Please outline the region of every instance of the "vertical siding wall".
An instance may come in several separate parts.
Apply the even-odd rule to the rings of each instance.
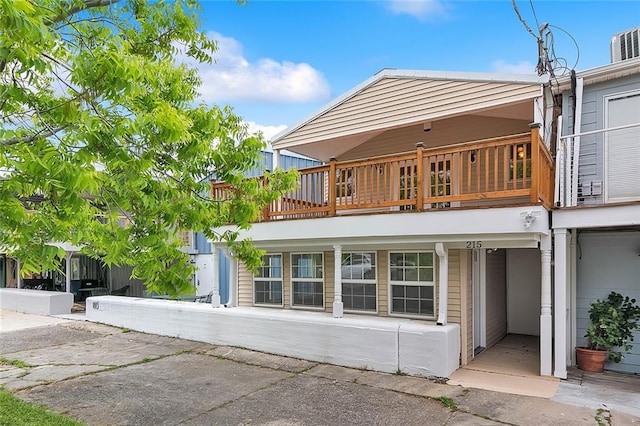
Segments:
[[[377,254],[378,280],[377,282],[378,286],[378,316],[388,316],[389,297],[388,296],[388,278],[389,274],[388,269],[388,264],[389,260],[388,255],[388,251],[380,250]]]
[[[588,313],[591,303],[598,299],[605,299],[612,290],[640,301],[640,259],[638,255],[640,248],[640,232],[579,233],[579,245],[580,249],[577,261],[577,287],[576,291],[577,303],[576,321],[577,333],[577,346],[584,346],[587,340],[583,337],[590,322],[588,317]],[[619,364],[607,362],[605,368],[613,370],[635,373],[640,373],[640,332],[636,332],[632,350]]]
[[[335,260],[334,251],[325,251],[324,254],[324,285],[325,293],[324,304],[326,312],[333,312],[332,308],[333,302],[335,295],[335,281],[334,276]]]
[[[253,306],[253,276],[249,270],[246,267],[243,262],[238,262],[238,306]]]
[[[586,132],[605,128],[604,97],[634,90],[640,90],[640,79],[637,75],[590,85],[584,87],[582,111],[582,128],[574,131],[573,124],[574,117],[572,109],[573,95],[568,91],[563,94],[563,136],[579,132]],[[580,137],[580,151],[578,184],[579,190],[578,194],[579,198],[578,204],[600,204],[604,202],[604,195],[582,197],[580,187],[582,183],[601,182],[604,190],[604,136],[599,134]]]
[[[502,249],[495,252],[489,253],[486,256],[486,347],[489,348],[497,343],[506,335],[507,331],[506,298],[506,250]]]
[[[449,280],[448,285],[448,313],[447,311],[448,322],[459,324],[461,323],[462,311],[461,289],[460,280],[460,250],[448,250],[448,257],[449,264],[448,271],[448,276]]]

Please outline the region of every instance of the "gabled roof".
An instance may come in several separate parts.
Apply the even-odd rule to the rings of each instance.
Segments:
[[[351,133],[375,132],[386,127],[389,128],[462,112],[452,111],[453,107],[461,99],[479,98],[475,105],[468,105],[468,109],[489,107],[538,96],[541,85],[549,80],[547,76],[483,73],[408,70],[384,69],[375,75],[328,103],[315,113],[275,136],[272,141],[275,148],[284,148],[306,143],[316,142],[324,138],[336,138]],[[439,100],[449,104],[437,109],[433,107]],[[405,107],[414,103],[416,107],[409,111]],[[356,105],[359,99],[362,105]]]

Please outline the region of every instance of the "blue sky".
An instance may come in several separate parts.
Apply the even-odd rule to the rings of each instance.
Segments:
[[[307,117],[326,103],[384,68],[512,73],[533,73],[537,57],[536,40],[527,32],[515,13],[510,0],[478,1],[415,0],[345,1],[274,1],[250,0],[247,6],[239,6],[233,0],[204,1],[203,27],[219,44],[216,65],[199,67],[204,83],[202,92],[205,102],[230,105],[255,129],[261,129],[267,137]],[[578,71],[610,63],[609,42],[614,34],[640,25],[640,1],[564,1],[518,0],[517,5],[523,18],[534,31],[543,22],[551,23],[556,55],[566,60],[570,68],[577,62],[578,52],[567,32],[575,38],[579,49]]]

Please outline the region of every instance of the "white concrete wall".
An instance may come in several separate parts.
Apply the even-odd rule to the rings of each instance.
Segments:
[[[540,251],[536,249],[508,249],[507,254],[507,315],[508,333],[540,336],[541,271],[541,258]]]
[[[48,315],[69,314],[73,305],[73,293],[56,292],[26,289],[0,288],[0,309],[24,313],[43,315]]]
[[[334,318],[324,313],[307,312],[261,308],[213,308],[207,304],[160,300],[102,296],[87,299],[86,319],[145,332],[222,345],[238,346],[265,352],[351,367],[394,373],[399,370],[412,375],[447,377],[458,368],[460,349],[460,329],[458,324],[439,326],[421,321],[357,316],[357,315]]]

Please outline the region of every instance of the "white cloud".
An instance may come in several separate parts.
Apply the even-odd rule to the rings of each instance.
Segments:
[[[390,0],[389,5],[390,10],[395,14],[399,15],[402,14],[406,14],[414,17],[422,21],[429,20],[437,17],[446,16],[446,10],[444,2],[441,0]]]
[[[535,65],[527,61],[521,61],[514,63],[509,63],[504,60],[495,60],[491,65],[492,71],[497,73],[514,74],[532,74],[536,73],[535,69]]]
[[[191,66],[196,66],[204,84],[200,89],[202,99],[208,102],[233,101],[246,101],[276,103],[316,102],[328,99],[331,93],[329,85],[322,73],[306,63],[295,63],[287,61],[280,62],[267,58],[262,58],[252,63],[243,56],[243,49],[241,43],[234,39],[211,31],[208,36],[218,42],[218,50],[214,55],[216,62],[212,64],[196,64],[192,61],[188,61]]]
[[[261,125],[254,122],[250,121],[246,123],[248,127],[248,131],[252,134],[257,132],[261,132],[266,140],[270,141],[274,136],[282,131],[288,127],[285,125]]]

